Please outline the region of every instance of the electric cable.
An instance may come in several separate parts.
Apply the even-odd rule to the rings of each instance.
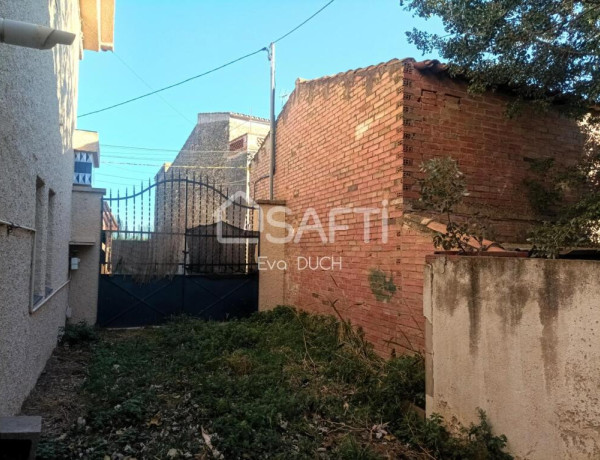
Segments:
[[[265,51],[269,52],[267,47],[263,47],[261,48],[232,60],[214,68],[175,83],[124,101],[99,109],[95,110],[79,115],[78,118],[81,118],[113,109],[165,91],[176,87],[210,74]],[[336,0],[330,0],[330,1],[308,18],[298,25],[272,42],[272,43],[276,43],[284,39],[296,31],[307,23]]]

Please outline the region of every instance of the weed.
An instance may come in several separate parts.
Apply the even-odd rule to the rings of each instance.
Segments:
[[[66,344],[70,346],[92,343],[98,341],[98,333],[95,328],[82,321],[74,324],[69,323],[59,329],[59,340],[61,344]]]
[[[373,451],[369,446],[361,445],[354,436],[350,435],[344,437],[337,450],[337,454],[341,460],[379,460],[383,458]]]
[[[467,428],[462,426],[456,435],[452,436],[445,427],[443,418],[438,414],[434,414],[426,420],[422,420],[413,415],[409,414],[405,417],[404,422],[396,433],[409,444],[426,451],[436,459],[459,460],[467,459],[478,460],[511,460],[513,457],[504,451],[507,441],[504,435],[494,436],[484,411],[479,410],[479,424],[473,424]]]
[[[175,448],[181,458],[209,458],[222,455],[226,458],[331,458],[354,459],[401,458],[408,449],[413,450],[409,458],[472,458],[501,459],[504,438],[492,436],[487,422],[454,439],[446,430],[440,419],[419,420],[408,407],[412,404],[424,405],[424,365],[421,357],[400,357],[385,361],[375,355],[361,333],[349,323],[330,317],[311,315],[284,306],[271,311],[257,314],[248,319],[219,323],[179,317],[163,327],[125,335],[103,334],[103,339],[94,347],[87,380],[81,391],[86,403],[85,426],[72,428],[62,440],[41,440],[42,458],[80,458],[101,459],[118,455],[140,458],[168,458]],[[453,450],[462,453],[462,457],[444,456]],[[374,433],[372,427],[384,427]]]

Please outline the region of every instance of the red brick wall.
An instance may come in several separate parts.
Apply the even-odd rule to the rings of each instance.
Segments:
[[[384,243],[381,231],[381,215],[373,219],[372,240],[367,244],[363,243],[362,215],[337,216],[336,223],[349,225],[349,230],[336,233],[336,242],[323,244],[316,232],[305,233],[300,242],[286,245],[285,303],[315,312],[333,314],[332,304],[354,324],[360,326],[381,355],[409,350],[421,351],[424,347],[424,320],[422,314],[423,267],[426,255],[433,251],[431,236],[403,221],[402,215],[411,209],[418,192],[415,186],[420,162],[434,156],[453,155],[466,175],[470,196],[463,211],[469,213],[476,209],[490,210],[499,220],[495,223],[504,241],[518,240],[532,217],[522,183],[529,165],[523,158],[547,156],[573,157],[579,150],[581,141],[570,124],[554,115],[510,120],[504,116],[507,99],[497,95],[469,96],[463,84],[441,76],[419,73],[408,63],[395,60],[388,63],[307,82],[299,82],[277,121],[277,164],[275,178],[275,198],[285,200],[292,213],[287,220],[294,228],[298,227],[307,208],[314,208],[328,232],[328,212],[333,207],[380,207],[386,199],[389,216],[388,241]],[[256,190],[255,198],[268,198],[268,179],[253,185],[258,178],[269,173],[269,143],[267,139],[254,160],[251,175],[251,188]],[[297,270],[297,257],[333,256],[342,258],[342,270]],[[373,273],[384,276],[396,289],[389,298],[378,298]]]
[[[436,156],[451,156],[456,160],[467,181],[468,196],[461,211],[468,215],[477,210],[494,218],[492,224],[499,241],[525,243],[527,230],[537,217],[531,208],[523,180],[531,175],[529,159],[554,158],[561,162],[570,163],[578,159],[582,151],[583,138],[575,122],[562,117],[552,111],[542,115],[527,107],[515,118],[508,118],[506,112],[510,97],[492,92],[481,95],[469,95],[464,81],[450,79],[445,73],[418,72],[411,64],[406,64],[403,82],[404,128],[404,164],[403,175],[405,211],[410,210],[412,203],[419,195],[417,181],[419,166],[422,162]]]

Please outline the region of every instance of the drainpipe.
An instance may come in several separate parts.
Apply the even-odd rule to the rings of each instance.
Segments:
[[[50,49],[58,44],[71,45],[75,39],[76,35],[72,33],[40,25],[7,19],[0,17],[0,43],[4,43],[19,46],[37,49]]]

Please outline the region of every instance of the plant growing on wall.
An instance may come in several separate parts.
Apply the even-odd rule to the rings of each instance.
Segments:
[[[408,39],[425,54],[435,51],[449,63],[449,72],[453,75],[461,75],[469,81],[469,90],[478,93],[488,90],[505,89],[515,95],[514,102],[508,106],[508,115],[516,115],[525,101],[530,105],[545,109],[553,105],[569,116],[585,122],[582,128],[588,134],[587,157],[577,166],[550,176],[546,181],[533,181],[527,184],[533,207],[548,219],[533,231],[529,238],[536,254],[556,258],[561,248],[572,246],[599,246],[598,233],[600,225],[600,210],[598,136],[594,126],[600,120],[600,112],[589,109],[600,101],[600,35],[598,27],[600,20],[600,2],[585,0],[558,0],[550,1],[528,0],[401,0],[401,4],[416,15],[424,18],[439,17],[443,23],[444,34],[434,34],[415,29],[407,33]],[[572,191],[575,183],[583,191],[571,205],[564,205],[562,197]]]
[[[487,250],[487,246],[484,243],[487,226],[483,224],[483,220],[478,213],[460,222],[455,219],[454,212],[456,208],[468,194],[463,173],[459,169],[457,163],[450,157],[430,159],[421,165],[421,171],[425,176],[419,180],[421,189],[419,202],[424,209],[437,212],[446,219],[446,229],[444,233],[436,232],[433,237],[434,247],[449,250],[457,249],[462,253]]]
[[[584,159],[576,165],[566,168],[557,165],[552,161],[533,161],[530,168],[535,178],[530,178],[525,181],[532,207],[541,214],[550,217],[532,231],[529,237],[535,255],[545,257],[556,258],[562,249],[570,247],[600,247],[600,134],[598,129],[584,122],[582,129],[586,135],[585,154]]]
[[[384,272],[378,269],[371,269],[368,277],[371,289],[377,300],[386,302],[390,300],[396,291],[396,285],[394,284],[393,275],[388,278]]]

